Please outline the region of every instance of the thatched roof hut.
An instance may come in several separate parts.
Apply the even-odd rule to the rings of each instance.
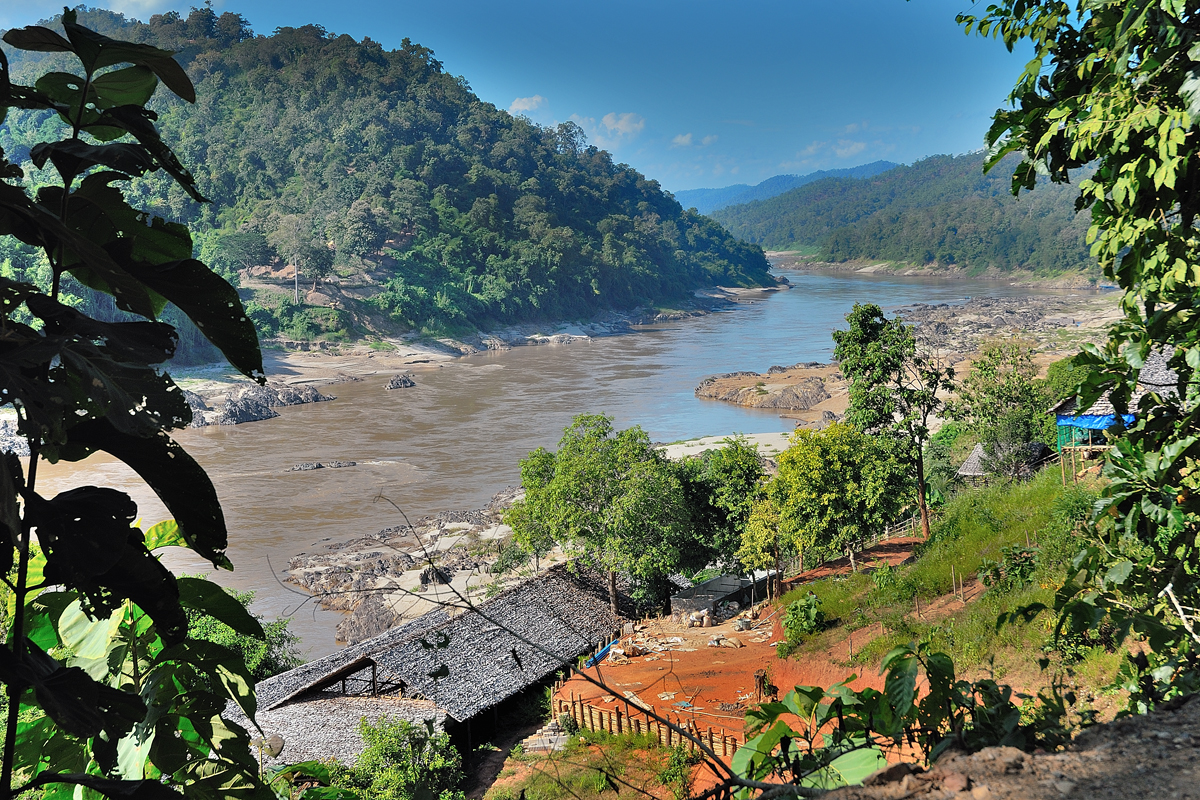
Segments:
[[[258,723],[266,735],[279,734],[286,742],[280,763],[333,757],[351,764],[364,747],[359,731],[360,720],[400,719],[444,729],[447,723],[463,723],[545,679],[613,634],[622,621],[610,611],[606,581],[600,573],[584,568],[572,573],[570,564],[560,564],[477,605],[443,608],[369,639],[258,683]],[[232,706],[228,712],[240,716]]]
[[[960,467],[956,473],[959,478],[971,483],[986,482],[986,478],[993,473],[989,468],[987,454],[982,443],[977,443],[967,458]],[[1023,465],[1021,469],[1023,474],[1041,462],[1047,457],[1049,450],[1042,442],[1031,442],[1016,446],[1026,449]],[[1014,451],[1007,449],[1002,452],[1006,454]]]
[[[401,697],[426,699],[452,722],[465,722],[544,679],[609,637],[622,623],[610,610],[605,579],[597,572],[582,569],[573,573],[569,564],[561,564],[478,605],[443,608],[377,636],[257,684],[259,707],[264,713],[298,703],[332,700],[334,710],[341,700],[348,700],[345,713],[359,718],[357,701],[363,698]]]

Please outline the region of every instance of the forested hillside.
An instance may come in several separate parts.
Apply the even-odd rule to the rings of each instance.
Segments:
[[[773,197],[795,188],[826,178],[834,177],[861,178],[872,176],[896,167],[896,163],[885,161],[876,161],[871,163],[849,168],[818,171],[801,175],[787,174],[773,176],[756,185],[738,184],[720,188],[684,190],[675,193],[676,198],[684,208],[696,208],[701,214],[709,214],[716,210],[730,206]]]
[[[1051,184],[1040,185],[1036,191],[1013,198],[1009,190],[1016,157],[984,175],[982,154],[958,156],[936,156],[864,179],[835,178],[818,181],[769,199],[723,209],[711,215],[741,238],[769,249],[815,248],[821,258],[832,262],[865,259],[921,264],[957,265],[974,271],[1023,269],[1047,275],[1092,269],[1085,238],[1091,216],[1074,214],[1075,187]]]
[[[675,300],[701,285],[759,285],[770,281],[763,252],[734,238],[710,219],[684,210],[658,184],[587,143],[573,122],[545,129],[476,98],[465,80],[446,73],[431,51],[406,39],[398,51],[328,33],[320,27],[283,28],[268,36],[254,36],[242,16],[200,8],[185,18],[173,13],[154,16],[144,24],[107,11],[81,11],[79,22],[105,33],[174,50],[198,88],[195,106],[159,96],[153,101],[165,139],[195,173],[200,192],[215,202],[196,205],[175,186],[153,177],[135,182],[136,202],[189,223],[196,237],[200,256],[240,282],[251,313],[264,335],[347,337],[359,333],[411,329],[451,332],[528,320],[576,318],[600,311]],[[36,182],[40,173],[27,160],[40,131],[61,124],[47,113],[12,113],[0,129],[0,145]],[[18,81],[65,62],[59,54],[6,51]],[[36,253],[0,253],[10,272],[36,271]],[[300,267],[301,304],[292,302],[292,264]]]

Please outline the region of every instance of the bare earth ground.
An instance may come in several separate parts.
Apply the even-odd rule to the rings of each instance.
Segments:
[[[1013,748],[989,748],[973,755],[947,754],[927,773],[900,777],[883,785],[844,788],[827,795],[832,800],[898,800],[902,798],[956,798],[978,800],[1032,800],[1046,798],[1177,800],[1200,797],[1200,784],[1197,761],[1200,745],[1200,699],[1194,698],[1180,708],[1116,721],[1086,730],[1063,753],[1026,754]]]

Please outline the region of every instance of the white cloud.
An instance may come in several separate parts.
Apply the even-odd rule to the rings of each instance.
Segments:
[[[689,133],[677,135],[672,139],[671,148],[684,148],[695,147],[699,148],[706,147],[717,141],[719,137],[715,135],[709,135],[704,137],[697,142],[694,141],[693,134]]]
[[[635,113],[629,112],[618,114],[611,112],[602,117],[602,122],[610,132],[614,132],[620,136],[635,136],[642,131],[645,125],[644,118]]]
[[[615,113],[610,111],[598,123],[595,118],[572,115],[570,119],[582,127],[591,142],[602,149],[615,149],[635,139],[645,127],[645,119],[634,112]]]
[[[863,151],[866,147],[866,143],[859,141],[843,140],[839,140],[834,149],[835,154],[840,158],[847,158],[855,155]]]
[[[547,101],[545,97],[536,94],[533,96],[529,97],[515,98],[508,110],[514,115],[533,111],[546,105]]]
[[[813,141],[806,147],[800,151],[798,155],[805,156],[809,156],[813,155],[826,147],[827,142]]]

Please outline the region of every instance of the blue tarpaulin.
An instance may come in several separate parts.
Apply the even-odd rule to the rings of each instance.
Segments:
[[[1066,415],[1058,414],[1056,418],[1057,425],[1061,427],[1069,427],[1092,430],[1107,430],[1116,424],[1116,414],[1100,415]],[[1126,426],[1132,424],[1135,419],[1134,415],[1121,415]]]

